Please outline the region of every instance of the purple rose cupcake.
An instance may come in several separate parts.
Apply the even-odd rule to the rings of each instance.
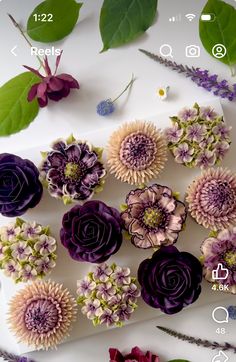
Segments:
[[[42,197],[43,187],[39,180],[39,173],[37,168],[30,160],[21,158],[13,154],[4,153],[0,155],[0,212],[3,216],[10,217],[15,217],[23,215],[28,209],[33,208],[38,204]]]
[[[94,147],[87,142],[79,141],[72,136],[66,140],[57,140],[52,146],[52,151],[42,153],[44,159],[42,164],[40,167],[40,175],[44,185],[46,186],[51,196],[62,200],[66,204],[72,203],[72,202],[85,201],[91,198],[93,194],[102,191],[105,180],[106,171],[102,163],[102,149]]]
[[[162,247],[152,255],[152,258],[144,260],[140,265],[138,271],[138,279],[141,286],[141,294],[145,302],[153,308],[158,308],[163,312],[167,314],[174,314],[180,312],[185,307],[195,302],[198,298],[201,292],[202,272],[202,267],[200,261],[190,253],[184,252],[179,252],[177,248],[173,246]]]
[[[94,263],[103,263],[112,255],[118,251],[122,243],[122,224],[119,211],[114,208],[108,206],[104,203],[100,201],[89,201],[82,205],[77,205],[65,214],[62,221],[62,226],[60,234],[62,244],[67,248],[71,257],[78,261],[84,261]]]

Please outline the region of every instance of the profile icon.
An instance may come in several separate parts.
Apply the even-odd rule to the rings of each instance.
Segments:
[[[222,44],[216,44],[212,49],[212,53],[214,57],[219,59],[224,57],[226,55],[227,51],[226,47]]]

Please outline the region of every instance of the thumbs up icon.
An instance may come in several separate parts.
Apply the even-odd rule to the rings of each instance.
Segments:
[[[213,356],[212,362],[227,362],[229,359],[227,355],[222,351],[220,351],[219,354],[217,354],[214,358]]]
[[[212,279],[215,280],[225,280],[227,279],[229,274],[229,270],[226,268],[224,268],[223,264],[219,263],[217,266],[217,268],[212,271]]]

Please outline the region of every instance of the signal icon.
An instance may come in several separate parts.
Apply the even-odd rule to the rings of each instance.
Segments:
[[[196,16],[195,14],[186,14],[185,16],[191,23],[192,19],[193,21]]]
[[[179,15],[173,16],[170,18],[169,17],[169,22],[177,22],[181,21],[181,14],[177,14]]]

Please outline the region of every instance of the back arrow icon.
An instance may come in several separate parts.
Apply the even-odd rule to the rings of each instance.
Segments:
[[[17,56],[17,53],[16,55],[15,51],[17,47],[17,45],[15,46],[11,49],[11,53],[15,56]]]

